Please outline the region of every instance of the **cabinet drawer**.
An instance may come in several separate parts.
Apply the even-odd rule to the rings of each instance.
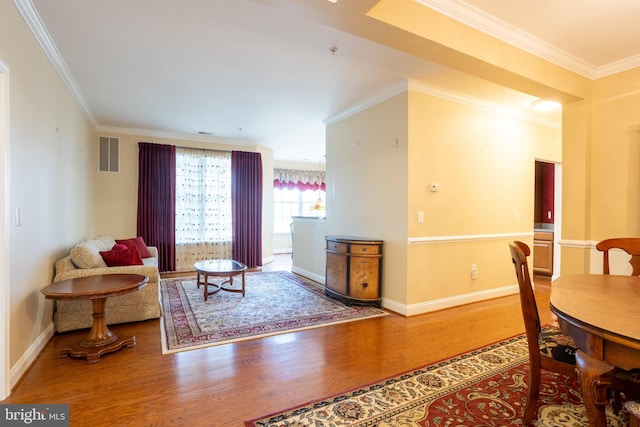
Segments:
[[[353,255],[364,254],[371,254],[375,255],[380,253],[380,246],[378,245],[364,245],[352,244],[351,247],[351,252]]]
[[[534,232],[534,240],[553,241],[553,236],[554,236],[553,232]]]
[[[327,249],[338,252],[345,253],[347,252],[347,244],[343,243],[340,243],[332,241],[327,241]]]

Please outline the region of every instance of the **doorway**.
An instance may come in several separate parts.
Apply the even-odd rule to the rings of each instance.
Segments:
[[[557,276],[559,272],[560,252],[558,241],[560,236],[561,200],[561,165],[554,163],[536,160],[535,165],[534,238],[533,258],[534,274],[549,277]]]

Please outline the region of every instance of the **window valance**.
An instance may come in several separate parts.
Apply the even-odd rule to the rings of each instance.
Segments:
[[[284,188],[291,189],[295,188],[302,191],[307,190],[319,190],[326,191],[325,176],[325,171],[313,171],[289,169],[274,169],[274,188]]]

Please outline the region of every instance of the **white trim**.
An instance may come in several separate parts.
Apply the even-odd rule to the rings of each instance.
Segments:
[[[34,341],[10,371],[10,379],[11,387],[15,386],[18,382],[28,370],[31,365],[37,360],[38,356],[44,349],[54,334],[54,325],[52,321],[38,338]]]
[[[408,245],[437,243],[456,242],[462,242],[482,240],[487,240],[508,239],[526,237],[533,237],[534,234],[532,230],[531,232],[510,233],[488,234],[467,235],[451,236],[440,236],[416,237],[408,238]]]
[[[414,1],[477,30],[540,58],[544,59],[561,67],[579,74],[590,79],[596,79],[638,67],[640,63],[640,55],[633,56],[607,65],[598,67],[574,56],[511,25],[460,0],[414,0]]]
[[[430,84],[409,79],[408,84],[408,89],[423,94],[436,97],[472,107],[500,113],[500,114],[531,123],[537,124],[558,130],[561,130],[561,122],[553,119],[545,119],[525,111],[512,108],[480,98],[478,98],[448,89],[446,89]]]
[[[293,265],[290,271],[294,273],[310,279],[321,284],[325,284],[326,283],[325,276],[322,276],[307,270],[294,266]]]
[[[273,252],[274,256],[276,254],[291,254],[292,252],[292,248],[282,248],[278,249],[274,249]],[[271,258],[271,261],[273,261],[273,257],[269,257]]]
[[[209,142],[226,145],[241,146],[255,146],[256,142],[245,139],[235,138],[219,137],[212,135],[205,135],[165,131],[148,129],[119,127],[99,125],[93,125],[96,132],[116,134],[121,134],[151,137],[203,142]]]
[[[14,0],[14,3],[28,26],[65,84],[70,93],[89,122],[95,127],[97,123],[93,113],[90,108],[62,56],[56,47],[31,1],[32,0]]]
[[[395,301],[383,298],[382,305],[385,308],[405,316],[413,316],[455,307],[471,303],[489,300],[511,295],[518,294],[519,291],[517,283],[509,286],[455,296],[429,301],[408,305],[402,304]]]
[[[10,374],[10,256],[9,250],[10,246],[9,238],[10,232],[10,214],[9,209],[10,205],[9,166],[9,105],[9,70],[0,62],[0,197],[2,201],[0,213],[0,338],[0,385],[0,400],[4,400],[10,394],[11,384],[9,380]]]
[[[595,247],[597,243],[596,241],[574,240],[563,239],[558,241],[559,247],[575,248],[590,249]]]
[[[324,120],[325,125],[328,126],[367,109],[394,96],[410,90],[416,92],[446,100],[460,104],[495,112],[531,123],[540,125],[558,130],[562,128],[560,121],[552,119],[545,119],[525,111],[507,107],[503,105],[467,95],[465,94],[426,83],[417,81],[412,79],[408,79],[395,84],[354,106],[338,114]]]
[[[359,103],[342,112],[328,118],[324,120],[325,125],[328,126],[338,122],[350,116],[354,115],[386,100],[392,97],[402,93],[408,90],[408,81],[403,80],[379,92]]]

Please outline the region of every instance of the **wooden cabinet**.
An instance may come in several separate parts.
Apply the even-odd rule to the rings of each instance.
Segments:
[[[535,274],[550,276],[553,274],[553,232],[546,232],[536,231],[534,234],[533,261],[533,269]]]
[[[326,236],[326,278],[325,291],[326,295],[339,299],[348,305],[355,304],[363,304],[381,306],[381,291],[382,251],[383,241],[345,236]]]

